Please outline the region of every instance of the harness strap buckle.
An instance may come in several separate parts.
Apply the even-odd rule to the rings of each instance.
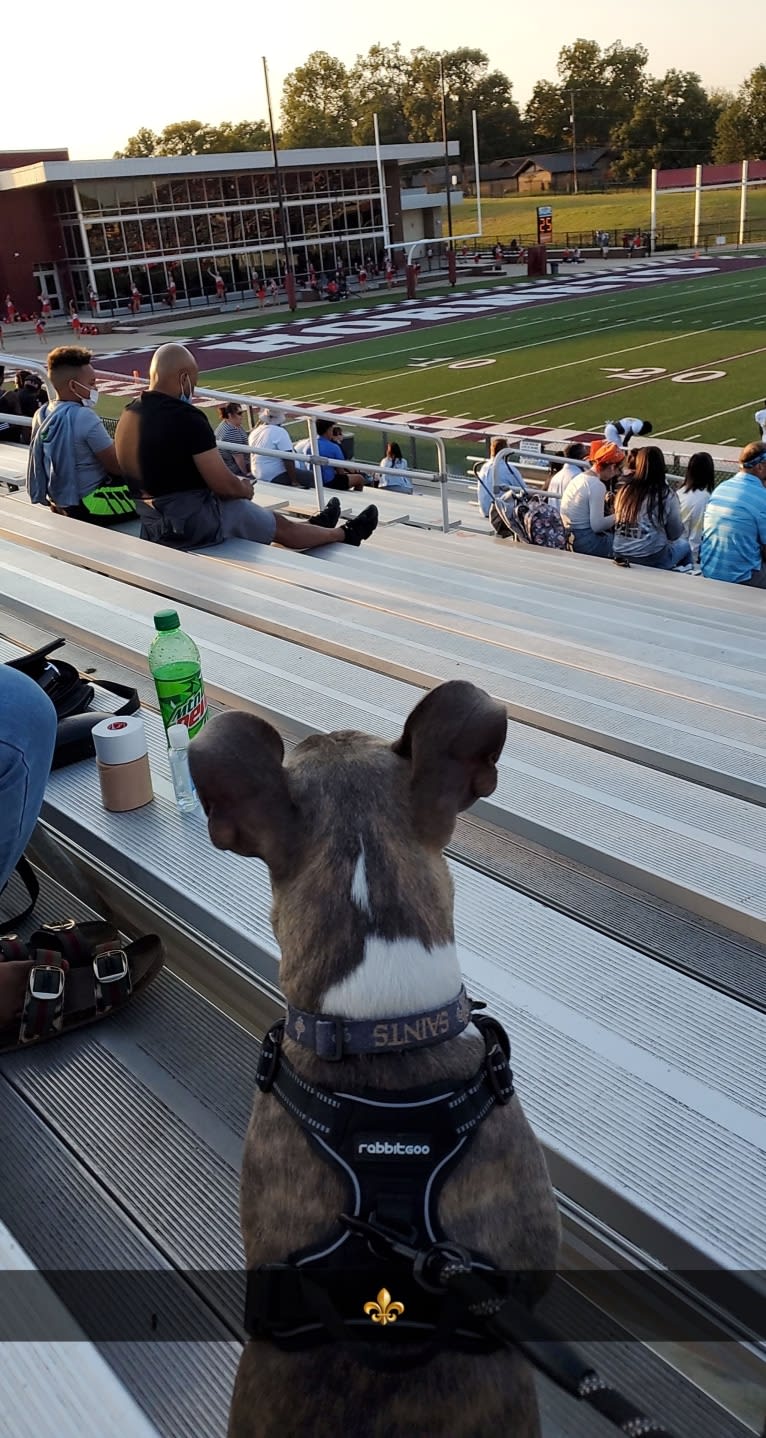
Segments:
[[[343,1060],[346,1040],[344,1019],[337,1017],[325,1019],[317,1019],[315,1027],[315,1042],[317,1055],[325,1061],[336,1062]]]
[[[258,1065],[256,1072],[256,1084],[260,1091],[267,1093],[272,1089],[281,1058],[281,1047],[284,1030],[284,1021],[280,1020],[268,1030],[262,1041]]]

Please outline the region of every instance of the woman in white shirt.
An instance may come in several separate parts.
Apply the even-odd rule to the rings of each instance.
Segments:
[[[621,470],[626,453],[619,446],[605,442],[596,448],[592,460],[592,468],[570,481],[561,500],[561,517],[566,530],[571,535],[573,551],[600,557],[611,557],[614,522],[614,515],[606,512],[608,489]]]
[[[413,493],[413,486],[406,472],[408,468],[407,461],[403,458],[400,447],[396,442],[390,442],[387,446],[386,455],[381,461],[380,467],[385,472],[379,476],[379,487],[409,494]]]
[[[698,563],[705,511],[715,485],[715,471],[712,456],[706,452],[692,454],[688,463],[683,484],[677,493],[684,527],[690,544],[694,563]]]

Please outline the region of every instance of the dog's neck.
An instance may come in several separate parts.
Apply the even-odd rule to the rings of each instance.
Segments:
[[[458,995],[462,981],[454,940],[451,878],[441,855],[421,864],[415,874],[405,866],[395,874],[379,864],[369,866],[364,842],[360,836],[355,858],[330,896],[325,894],[326,920],[321,927],[305,904],[301,906],[302,922],[295,922],[293,905],[289,922],[280,921],[280,940],[287,938],[282,976],[284,992],[290,1001],[301,1009],[351,1019],[372,1019],[412,1014],[441,1006]]]
[[[415,1013],[445,1004],[458,993],[462,980],[454,942],[427,948],[416,938],[386,939],[372,932],[365,941],[363,961],[348,975],[327,989],[321,1000],[321,1012],[351,1019],[373,1019]]]

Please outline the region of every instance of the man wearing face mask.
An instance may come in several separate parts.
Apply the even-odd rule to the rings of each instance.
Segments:
[[[377,526],[378,512],[373,505],[340,525],[340,504],[335,495],[323,510],[304,523],[253,503],[253,483],[249,476],[232,474],[217,448],[215,434],[205,414],[191,403],[199,369],[192,353],[181,344],[167,343],[155,352],[150,367],[149,388],[123,410],[115,436],[118,459],[136,497],[143,539],[184,550],[210,546],[235,537],[266,545],[275,542],[288,548],[304,551],[333,543],[345,543],[357,547],[371,536]]]
[[[32,503],[48,504],[54,512],[102,526],[117,524],[136,516],[136,509],[127,486],[122,479],[114,445],[102,422],[94,412],[99,397],[91,351],[73,346],[62,346],[50,352],[47,363],[48,377],[56,393],[55,401],[44,404],[34,416],[26,483]]]

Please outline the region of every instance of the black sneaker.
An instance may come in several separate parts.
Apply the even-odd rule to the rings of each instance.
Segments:
[[[341,505],[337,496],[332,496],[324,508],[317,514],[309,518],[308,523],[321,527],[328,528],[333,528],[337,527],[341,512]]]
[[[378,521],[378,511],[375,505],[370,505],[357,515],[345,522],[343,526],[345,542],[355,547],[359,547],[363,541],[369,539],[377,527]]]

